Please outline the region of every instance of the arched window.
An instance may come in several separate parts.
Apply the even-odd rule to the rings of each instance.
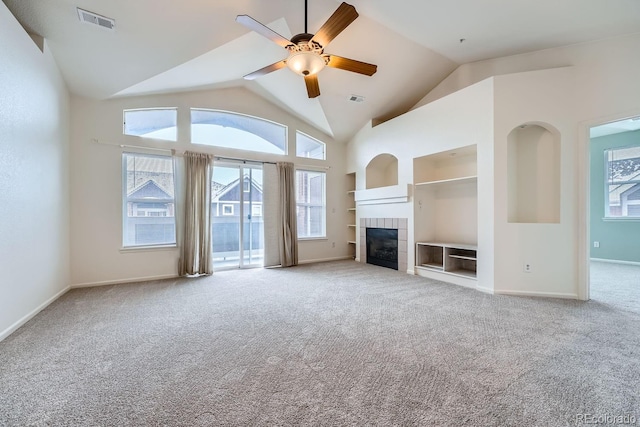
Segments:
[[[287,127],[277,123],[251,116],[230,112],[217,110],[191,109],[191,142],[197,144],[276,154],[286,155]]]
[[[124,110],[123,115],[123,133],[126,135],[173,141],[177,140],[177,108],[154,108],[152,109],[138,109]]]

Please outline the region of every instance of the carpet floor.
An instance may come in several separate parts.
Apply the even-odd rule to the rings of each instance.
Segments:
[[[171,280],[70,290],[0,344],[0,425],[76,425],[99,426],[126,425],[227,426],[246,425],[515,426],[581,426],[594,417],[635,417],[640,424],[640,312],[607,303],[488,295],[476,291],[347,260],[282,269],[224,271],[205,278]]]

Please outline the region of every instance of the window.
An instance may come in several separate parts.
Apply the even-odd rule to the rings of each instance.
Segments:
[[[147,155],[130,153],[123,153],[123,247],[168,245],[176,243],[175,228],[174,173],[172,156]]]
[[[296,177],[297,222],[298,234],[298,238],[318,238],[326,236],[326,227],[325,190],[326,173],[322,172],[301,170],[296,170]]]
[[[230,112],[214,110],[191,109],[191,143],[198,144],[276,154],[286,154],[286,145],[287,127],[277,123],[255,117]]]
[[[612,218],[640,218],[640,146],[636,146],[614,149],[605,150],[606,171],[605,195],[605,217]]]
[[[234,214],[234,206],[230,204],[225,204],[223,205],[222,206],[222,215],[228,216]]]
[[[152,109],[124,110],[123,115],[123,131],[125,135],[137,136],[146,138],[150,138],[173,141],[177,141],[177,108],[158,108]]]
[[[326,160],[325,144],[301,132],[297,131],[296,134],[296,156],[299,157],[310,158],[315,159]]]
[[[262,216],[262,205],[258,204],[252,204],[251,208],[252,210],[251,215],[254,217],[258,217]]]

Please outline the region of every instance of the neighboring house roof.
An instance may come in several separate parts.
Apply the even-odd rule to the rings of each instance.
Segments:
[[[147,181],[135,188],[128,194],[128,198],[137,199],[166,199],[170,200],[174,197],[166,191],[153,180],[147,180]]]
[[[212,186],[212,202],[216,202],[224,199],[224,197],[230,193],[238,187],[240,183],[240,179],[236,179],[225,186],[219,189],[215,192]],[[258,193],[260,195],[259,199],[261,200],[262,191],[262,187],[254,180],[248,177],[250,175],[243,175],[243,181],[251,179],[252,186]],[[238,197],[233,197],[234,200],[238,200]]]
[[[621,193],[620,194],[620,198],[625,199],[629,201],[634,200],[640,200],[640,183],[636,183],[626,190]]]

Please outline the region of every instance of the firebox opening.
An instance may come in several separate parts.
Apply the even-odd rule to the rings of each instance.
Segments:
[[[398,270],[398,229],[366,228],[366,239],[367,263]]]

